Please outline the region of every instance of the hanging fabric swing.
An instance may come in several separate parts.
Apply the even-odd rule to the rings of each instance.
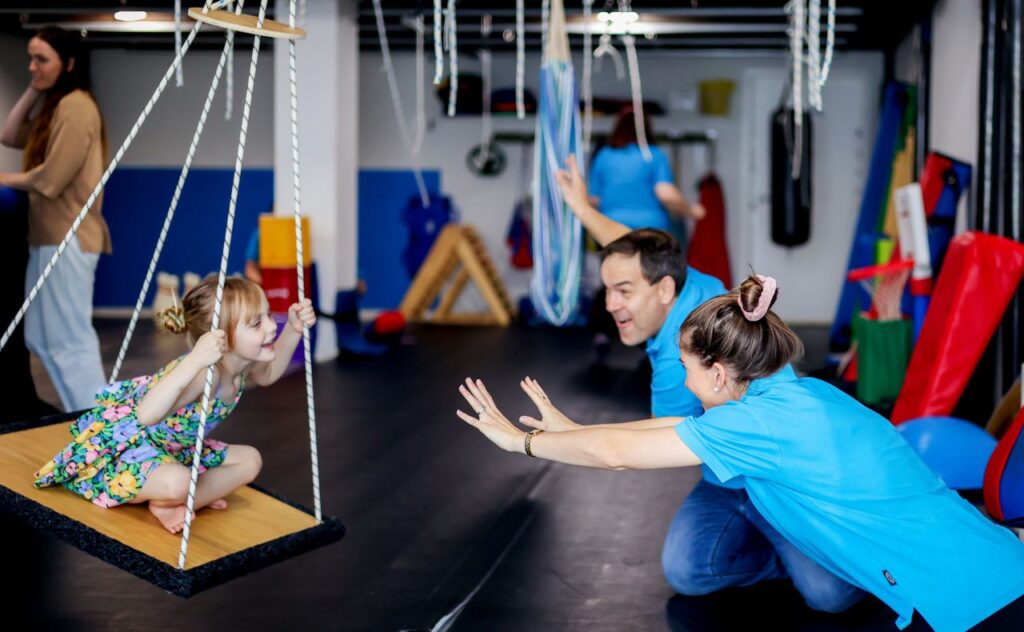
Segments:
[[[78,417],[78,412],[5,425],[0,436],[0,505],[39,529],[44,529],[77,547],[183,598],[292,556],[341,539],[345,526],[321,514],[309,332],[303,333],[309,420],[314,507],[312,512],[251,485],[233,492],[230,509],[209,514],[193,529],[195,493],[201,449],[196,451],[186,509],[185,527],[180,541],[169,536],[142,505],[128,505],[104,511],[58,488],[35,489],[30,472],[51,458],[54,446],[67,444],[67,423]],[[302,234],[299,225],[299,184],[294,39],[306,36],[304,31],[295,28],[295,0],[290,1],[289,26],[265,19],[267,0],[262,0],[257,16],[242,14],[240,1],[233,12],[218,10],[226,4],[207,2],[203,8],[188,10],[196,23],[115,156],[0,341],[1,352],[122,157],[191,46],[202,23],[255,35],[243,112],[219,276],[218,296],[222,298],[261,37],[288,38],[290,59],[293,170],[300,301],[302,290]],[[136,323],[213,98],[231,48],[231,37],[226,41],[140,296],[112,375],[115,380]],[[209,367],[203,396],[197,445],[202,445],[212,389],[213,369]],[[213,329],[217,329],[222,305],[218,297],[213,314]]]
[[[551,2],[549,30],[545,35],[547,43],[540,75],[540,94],[535,135],[533,235],[534,272],[531,280],[530,296],[537,313],[547,322],[559,326],[569,323],[577,313],[582,262],[582,231],[580,223],[563,201],[556,179],[556,173],[563,168],[569,155],[579,155],[581,147],[578,99],[570,54],[562,0]],[[579,162],[580,170],[586,166]]]

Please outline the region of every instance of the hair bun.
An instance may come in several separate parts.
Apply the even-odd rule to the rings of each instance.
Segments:
[[[777,282],[773,277],[754,274],[748,277],[742,284],[738,293],[737,302],[744,316],[748,321],[757,322],[765,316],[777,298]]]
[[[156,319],[160,327],[169,332],[175,334],[181,334],[185,332],[187,328],[187,322],[184,309],[179,306],[174,306],[157,313]]]

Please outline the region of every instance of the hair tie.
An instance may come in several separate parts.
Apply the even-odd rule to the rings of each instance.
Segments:
[[[757,305],[754,310],[748,311],[743,308],[742,295],[738,296],[737,301],[745,318],[749,321],[756,322],[762,319],[767,313],[771,305],[777,290],[777,284],[774,278],[761,275],[756,275],[758,279],[762,284],[762,292],[759,298]]]
[[[186,331],[187,327],[187,321],[184,308],[179,303],[176,290],[172,288],[171,290],[173,305],[157,313],[158,322],[168,331],[174,334],[180,334]]]

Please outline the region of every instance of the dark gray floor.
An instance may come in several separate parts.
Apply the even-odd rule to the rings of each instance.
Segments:
[[[455,388],[465,375],[481,376],[510,417],[530,410],[528,399],[517,389],[518,378],[528,374],[540,380],[556,403],[577,420],[610,421],[645,417],[648,410],[647,375],[640,350],[615,348],[607,371],[591,370],[589,334],[581,330],[420,328],[414,342],[382,358],[317,365],[316,385],[324,511],[343,520],[349,529],[344,540],[182,601],[46,535],[21,529],[5,518],[9,587],[3,600],[8,619],[22,629],[152,630],[172,626],[199,630],[272,629],[378,630],[428,629],[472,595],[453,627],[458,630],[796,630],[894,630],[892,614],[873,602],[841,617],[812,615],[786,585],[771,585],[696,599],[675,598],[660,573],[660,547],[670,518],[698,479],[697,469],[642,472],[589,471],[502,453],[453,415],[461,400]],[[303,504],[311,503],[303,378],[297,373],[268,389],[250,391],[218,437],[257,446],[265,457],[259,484]],[[149,372],[180,351],[178,340],[155,335],[145,323],[125,375]],[[112,359],[124,325],[122,321],[100,321],[105,356]],[[810,331],[804,337],[819,351],[821,332]]]

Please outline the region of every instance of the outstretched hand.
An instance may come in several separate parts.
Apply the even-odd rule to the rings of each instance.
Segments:
[[[564,200],[573,212],[577,214],[590,205],[586,183],[579,171],[575,155],[571,155],[566,159],[565,170],[556,171],[556,180]]]
[[[557,432],[576,429],[580,426],[575,423],[554,406],[538,382],[530,377],[526,377],[519,383],[522,389],[528,395],[540,412],[540,419],[524,415],[519,418],[520,423],[540,430]]]
[[[461,410],[457,410],[458,417],[477,429],[496,445],[506,451],[514,451],[523,446],[525,433],[509,421],[497,408],[494,401],[481,380],[466,378],[465,383],[458,388],[460,392],[478,417],[466,413]]]

